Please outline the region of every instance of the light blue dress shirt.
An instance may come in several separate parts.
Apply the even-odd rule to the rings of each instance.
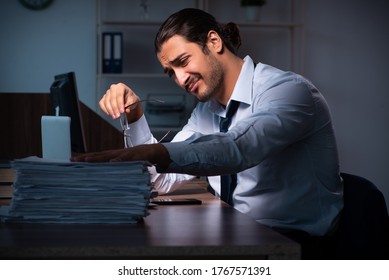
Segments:
[[[227,133],[218,133],[220,117],[224,117],[227,111],[216,102],[212,101],[197,104],[186,126],[175,137],[171,143],[164,143],[170,155],[172,162],[166,171],[169,174],[154,174],[156,188],[163,192],[170,191],[192,177],[184,174],[207,176],[210,184],[216,193],[220,193],[220,174],[237,173],[238,183],[233,196],[235,208],[263,224],[280,229],[299,229],[314,235],[324,235],[333,229],[343,205],[343,190],[340,175],[336,142],[329,109],[322,95],[310,82],[301,76],[291,72],[285,72],[260,62],[255,68],[252,59],[247,56],[231,97],[231,99],[241,102]],[[155,142],[150,133],[144,118],[133,125],[133,135],[137,135],[136,144]]]

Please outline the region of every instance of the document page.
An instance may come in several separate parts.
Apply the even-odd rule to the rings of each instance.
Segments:
[[[16,172],[16,180],[13,186],[13,198],[12,203],[7,214],[0,214],[2,221],[17,222],[63,223],[135,223],[148,214],[148,206],[151,189],[150,176],[147,168],[150,164],[142,161],[134,162],[94,163],[67,162],[55,161],[34,157],[12,161],[11,166]]]

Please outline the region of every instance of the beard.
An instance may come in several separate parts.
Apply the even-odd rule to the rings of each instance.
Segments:
[[[205,84],[205,89],[197,94],[196,97],[200,102],[205,102],[220,94],[222,90],[224,77],[224,73],[221,65],[213,55],[207,55],[207,59],[210,70],[207,74],[202,77]],[[198,78],[200,77],[195,77]]]

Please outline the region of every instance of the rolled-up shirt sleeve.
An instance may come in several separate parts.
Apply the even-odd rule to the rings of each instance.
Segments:
[[[151,181],[157,191],[161,194],[167,193],[172,191],[178,188],[183,184],[189,180],[193,179],[195,177],[190,175],[172,173],[168,174],[161,174],[157,172],[155,166],[152,166],[148,168],[151,177]],[[139,120],[135,122],[130,124],[129,128],[126,134],[129,135],[130,141],[134,146],[144,144],[151,144],[159,142],[153,136],[149,127],[145,116],[143,115]],[[187,132],[181,132],[181,134],[176,136],[174,141],[178,141],[191,134]]]

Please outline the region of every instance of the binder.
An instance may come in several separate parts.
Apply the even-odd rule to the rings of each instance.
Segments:
[[[113,34],[113,49],[112,47],[113,55],[113,73],[121,73],[122,71],[122,34],[120,33],[116,33],[118,34]]]
[[[103,73],[110,73],[111,71],[112,66],[111,65],[111,34],[109,33],[103,33],[103,37],[102,35],[103,41],[103,65],[102,69]]]
[[[123,62],[122,56],[123,36],[121,32],[105,32],[102,34],[103,52],[103,61],[102,65],[103,65],[102,69],[103,73],[122,73],[122,66]]]

